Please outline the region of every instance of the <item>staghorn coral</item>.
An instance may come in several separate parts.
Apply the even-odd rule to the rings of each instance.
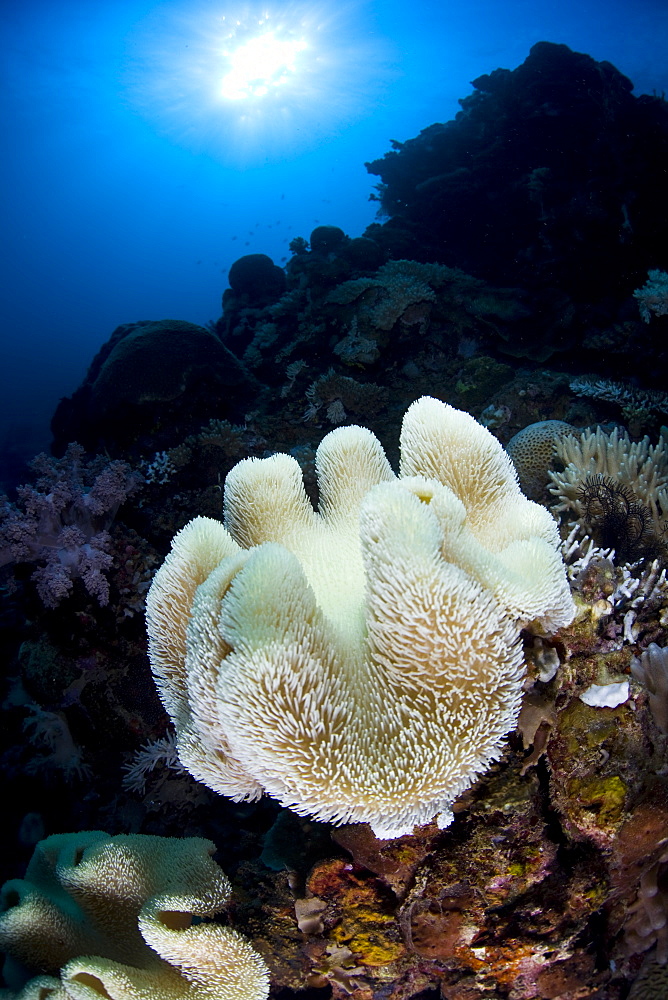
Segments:
[[[624,416],[627,420],[641,416],[647,417],[653,413],[668,414],[668,394],[661,391],[640,389],[627,383],[601,378],[580,376],[570,381],[570,388],[576,395],[615,403],[621,407]]]
[[[556,526],[547,512],[521,495],[510,461],[494,438],[468,415],[426,396],[412,405],[404,417],[401,438],[401,477],[395,477],[376,437],[362,427],[339,428],[325,437],[316,454],[321,503],[317,514],[306,497],[297,461],[286,455],[240,462],[228,475],[225,487],[225,524],[198,517],[183,529],[154,581],[147,604],[150,657],[160,695],[176,726],[180,760],[197,779],[236,800],[256,798],[265,790],[301,814],[336,822],[370,822],[377,837],[396,837],[437,816],[444,827],[452,820],[451,802],[500,752],[502,738],[513,727],[519,707],[523,671],[519,627],[537,618],[547,630],[569,623],[574,612],[557,546]]]
[[[7,498],[0,498],[0,566],[11,562],[40,564],[32,575],[42,602],[48,607],[54,608],[71,592],[74,579],[81,578],[89,594],[105,606],[109,600],[109,585],[104,573],[112,567],[111,538],[108,531],[119,507],[139,487],[140,479],[124,462],[99,459],[87,464],[84,460],[84,450],[78,443],[71,443],[62,459],[52,459],[41,453],[32,461],[32,468],[37,474],[36,484],[20,486],[17,491],[18,504],[11,504]]]
[[[668,273],[659,269],[651,269],[648,273],[648,281],[640,288],[635,290],[633,294],[637,300],[641,317],[647,323],[651,322],[652,314],[659,316],[668,315]]]
[[[11,880],[2,887],[0,925],[0,948],[9,954],[3,973],[15,993],[4,992],[4,997],[19,1000],[160,1000],[265,1000],[268,994],[268,972],[262,959],[239,933],[216,924],[196,922],[221,910],[231,893],[227,878],[211,858],[215,845],[199,838],[180,839],[141,835],[119,835],[113,838],[97,830],[83,833],[53,835],[37,845],[24,880]],[[45,972],[23,985],[25,970]]]
[[[599,621],[607,650],[620,649],[626,644],[636,644],[645,633],[653,638],[657,636],[657,626],[665,626],[667,619],[668,593],[667,570],[662,560],[644,558],[632,563],[620,563],[613,549],[601,549],[589,535],[583,535],[582,523],[575,522],[562,543],[562,553],[573,593],[588,606],[593,621]],[[594,641],[598,648],[600,637]]]

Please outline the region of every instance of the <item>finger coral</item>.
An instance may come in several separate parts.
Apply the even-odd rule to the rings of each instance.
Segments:
[[[267,792],[298,813],[333,822],[369,822],[378,837],[396,837],[437,816],[442,827],[452,820],[452,800],[501,753],[502,738],[513,728],[519,708],[523,670],[518,630],[535,619],[547,630],[569,623],[574,612],[560,556],[556,526],[547,511],[522,496],[511,462],[493,436],[468,415],[427,396],[412,404],[404,418],[401,437],[401,475],[396,477],[377,438],[363,427],[341,427],[322,440],[316,458],[320,500],[317,513],[307,498],[298,464],[288,454],[242,461],[230,471],[225,486],[225,524],[197,517],[176,536],[171,552],[154,580],[147,603],[150,657],[161,697],[175,724],[180,759],[193,775],[214,789],[238,800]]]
[[[3,974],[11,987],[21,991],[7,996],[20,1000],[200,1000],[265,1000],[268,994],[268,972],[262,959],[243,936],[222,925],[192,921],[220,911],[230,895],[230,884],[211,856],[216,846],[199,838],[180,839],[141,835],[114,836],[94,831],[53,835],[37,845],[24,880],[11,880],[1,888],[0,949],[9,953]],[[22,985],[27,970],[47,972]]]

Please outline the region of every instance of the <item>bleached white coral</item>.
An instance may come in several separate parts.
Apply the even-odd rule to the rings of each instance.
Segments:
[[[201,781],[234,799],[255,798],[265,790],[299,813],[334,822],[370,822],[377,836],[395,837],[437,816],[442,826],[450,822],[452,801],[501,751],[502,738],[515,724],[522,691],[521,625],[540,619],[543,628],[555,629],[571,620],[574,610],[560,557],[556,527],[548,512],[521,495],[511,463],[496,440],[469,416],[433,399],[423,398],[409,408],[401,432],[401,477],[395,476],[376,437],[361,426],[336,429],[325,437],[316,455],[321,507],[315,512],[306,496],[298,463],[288,455],[240,462],[228,475],[225,488],[225,527],[204,517],[193,520],[174,540],[172,552],[154,580],[147,606],[151,661],[161,697],[177,728],[180,761]]]
[[[627,701],[629,696],[629,682],[625,680],[602,685],[598,684],[592,684],[579,695],[580,699],[586,704],[591,707],[603,707],[614,708]]]
[[[588,476],[599,475],[608,477],[631,490],[635,497],[648,507],[652,516],[656,533],[660,536],[668,507],[668,444],[662,436],[656,445],[652,445],[647,435],[639,441],[632,441],[625,432],[616,427],[609,435],[599,427],[595,432],[565,435],[555,441],[555,453],[564,466],[563,471],[549,471],[551,483],[548,490],[556,497],[552,510],[557,514],[565,513],[577,519],[582,519],[584,511],[578,490]]]

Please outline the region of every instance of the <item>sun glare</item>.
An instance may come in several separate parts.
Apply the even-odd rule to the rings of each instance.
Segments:
[[[388,76],[387,45],[378,39],[365,12],[366,3],[355,0],[283,0],[268,9],[252,2],[222,9],[212,0],[163,0],[137,27],[128,41],[131,53],[127,74],[129,101],[161,131],[191,149],[244,163],[294,156],[371,112]]]
[[[271,89],[285,85],[298,70],[297,56],[307,48],[307,42],[303,39],[278,38],[273,31],[267,31],[262,34],[245,41],[235,49],[224,53],[228,59],[230,68],[222,80],[221,95],[230,100],[240,100],[251,97],[263,97],[269,93]]]

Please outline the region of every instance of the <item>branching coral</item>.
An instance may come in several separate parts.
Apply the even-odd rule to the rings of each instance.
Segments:
[[[564,514],[582,522],[586,513],[580,489],[587,477],[601,476],[631,491],[635,499],[647,507],[651,515],[653,533],[661,538],[668,505],[668,449],[664,437],[655,445],[651,445],[648,436],[637,442],[632,442],[627,434],[616,428],[610,435],[599,428],[594,432],[586,432],[580,435],[566,435],[555,442],[556,457],[564,464],[564,470],[550,472],[551,484],[549,488],[556,500],[552,508],[556,514]]]
[[[18,504],[13,504],[5,497],[0,500],[0,566],[12,562],[40,563],[32,575],[41,599],[47,607],[55,607],[71,592],[74,578],[80,577],[89,593],[103,606],[109,601],[109,584],[104,574],[111,566],[109,528],[119,507],[138,487],[139,479],[124,462],[116,461],[109,463],[104,460],[86,464],[82,447],[73,442],[62,459],[52,459],[43,454],[33,460],[32,467],[39,474],[35,485],[24,485],[17,490]]]
[[[263,961],[244,937],[227,927],[196,921],[221,911],[230,894],[230,882],[211,858],[216,846],[198,838],[181,839],[139,835],[110,836],[94,831],[74,834],[56,834],[38,844],[23,880],[8,881],[1,890],[0,948],[10,954],[3,970],[17,1000],[186,1000],[265,1000],[268,993],[268,972]],[[22,986],[26,970],[47,972]]]
[[[608,379],[580,376],[570,381],[570,389],[577,395],[612,402],[619,405],[626,420],[642,415],[646,417],[650,414],[656,412],[663,414],[668,413],[668,394],[658,390],[646,390],[621,382]]]
[[[650,322],[653,313],[657,316],[668,315],[668,273],[658,269],[653,269],[648,272],[648,281],[640,288],[634,291],[633,296],[637,299],[641,316],[645,322]]]
[[[401,433],[401,477],[395,477],[377,439],[362,427],[339,428],[326,436],[316,454],[321,503],[317,514],[308,501],[297,462],[288,455],[240,462],[228,475],[225,488],[225,525],[199,517],[182,530],[152,586],[147,606],[151,661],[162,698],[176,726],[180,759],[196,778],[234,799],[255,798],[265,790],[300,813],[335,822],[370,822],[377,836],[395,837],[438,815],[441,825],[451,822],[451,801],[501,752],[502,739],[514,724],[519,707],[523,671],[518,628],[536,618],[549,630],[569,622],[574,612],[557,546],[556,526],[547,512],[521,495],[511,463],[496,440],[470,416],[427,397],[408,409]]]

